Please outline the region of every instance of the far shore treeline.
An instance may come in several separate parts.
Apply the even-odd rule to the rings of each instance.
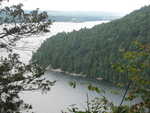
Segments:
[[[113,64],[122,60],[121,57],[122,53],[128,51],[128,50],[132,50],[135,48],[131,45],[134,41],[138,41],[142,43],[146,43],[150,42],[150,6],[146,6],[138,10],[137,10],[131,13],[120,19],[114,20],[108,23],[104,23],[100,25],[96,25],[96,26],[90,29],[85,28],[78,31],[74,31],[70,33],[67,33],[63,32],[51,37],[48,39],[44,41],[44,42],[38,50],[33,54],[32,61],[36,62],[45,68],[50,65],[55,69],[61,68],[60,69],[67,72],[81,74],[89,76],[87,77],[95,78],[99,77],[112,82],[125,82],[129,79],[128,78],[127,74],[122,73],[121,77],[112,67]]]

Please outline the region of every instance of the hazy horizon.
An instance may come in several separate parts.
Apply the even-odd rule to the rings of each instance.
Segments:
[[[89,12],[87,11],[102,12],[110,12],[114,13],[127,14],[146,5],[150,5],[150,1],[148,0],[114,0],[60,0],[37,0],[12,0],[12,1],[10,0],[9,5],[11,4],[12,5],[20,3],[23,3],[24,5],[24,9],[27,10],[32,10],[38,8],[40,8],[40,10],[57,11],[82,11]]]

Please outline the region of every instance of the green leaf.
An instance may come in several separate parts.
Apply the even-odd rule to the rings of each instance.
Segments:
[[[76,82],[75,81],[71,81],[70,83],[69,81],[69,85],[74,88],[76,88]]]

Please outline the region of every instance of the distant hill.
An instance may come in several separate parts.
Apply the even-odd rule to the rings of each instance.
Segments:
[[[137,40],[143,43],[150,43],[150,6],[146,6],[129,14],[124,17],[120,19],[114,20],[108,23],[100,24],[102,25],[97,25],[91,29],[87,29],[85,28],[78,31],[74,31],[70,33],[65,33],[65,32],[57,34],[58,35],[53,36],[45,41],[33,56],[32,59],[44,67],[46,67],[50,64],[54,69],[59,68],[65,71],[73,73],[79,73],[87,75],[89,77],[94,77],[92,78],[99,77],[103,78],[106,80],[115,82],[118,81],[127,81],[127,74],[120,76],[112,69],[111,65],[116,62],[121,60],[121,53],[118,51],[126,51],[132,49],[131,45],[133,41]]]
[[[122,15],[116,13],[102,12],[92,12],[88,11],[90,12],[76,11],[46,11],[48,15],[50,20],[57,22],[78,22],[93,21],[113,20],[121,17]],[[9,15],[4,14],[6,13],[0,13],[0,21],[1,23],[6,22],[10,22],[14,19]],[[24,11],[27,13],[28,13],[32,12],[29,10]],[[17,21],[20,19],[16,20]],[[41,12],[40,10],[39,12]]]
[[[118,18],[122,17],[120,16],[122,15],[114,13],[102,12],[82,11],[47,11],[49,16],[51,20],[53,20],[57,22],[78,22],[91,21],[95,21],[108,20],[112,20]]]

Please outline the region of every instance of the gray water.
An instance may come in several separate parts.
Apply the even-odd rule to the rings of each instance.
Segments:
[[[61,113],[61,109],[62,110],[66,109],[69,105],[76,104],[81,108],[85,108],[85,103],[87,99],[86,96],[88,94],[90,99],[97,97],[106,96],[109,100],[114,102],[115,104],[119,104],[121,100],[124,90],[117,88],[108,82],[102,81],[91,80],[86,78],[78,77],[71,76],[67,74],[63,74],[58,72],[53,72],[47,71],[44,76],[48,79],[52,81],[56,80],[57,82],[56,83],[47,94],[43,94],[42,95],[40,91],[34,91],[24,92],[20,93],[20,97],[27,103],[32,104],[33,108],[33,110],[37,113]],[[24,63],[28,63],[32,55],[32,51],[34,52],[41,44],[44,40],[51,36],[63,31],[68,32],[70,32],[74,30],[78,30],[85,27],[90,28],[94,26],[95,25],[103,23],[103,21],[98,21],[100,22],[95,22],[75,23],[67,23],[57,22],[53,24],[50,28],[51,32],[45,35],[37,36],[39,37],[35,36],[29,38],[25,38],[21,40],[17,43],[17,47],[21,49],[21,50],[16,50],[17,53],[20,54],[21,59]],[[105,95],[104,93],[97,94],[99,93],[89,91],[87,87],[89,83],[90,84],[91,84],[105,90],[106,91]],[[76,81],[77,85],[75,89],[69,86],[69,81]],[[120,92],[120,93],[121,94],[117,95],[111,93],[111,90],[116,90]],[[26,50],[22,52],[22,47],[24,49]],[[5,50],[3,53],[6,54]]]
[[[24,101],[33,105],[33,111],[35,111],[37,113],[61,113],[61,110],[65,110],[69,105],[76,104],[81,108],[83,108],[83,110],[86,106],[85,103],[87,100],[87,99],[86,95],[88,94],[90,99],[94,99],[92,98],[97,97],[106,96],[111,102],[112,100],[115,104],[119,104],[122,98],[122,97],[124,90],[116,87],[110,83],[109,83],[105,81],[91,80],[86,78],[80,77],[71,76],[67,74],[65,74],[58,72],[51,72],[49,71],[45,73],[45,77],[49,80],[54,81],[54,80],[58,81],[56,83],[47,94],[43,94],[39,91],[33,92],[24,92],[20,94]],[[91,91],[89,91],[87,87],[89,83],[97,87],[106,91],[105,93],[101,93],[99,94],[95,92]],[[69,84],[70,81],[76,81],[77,85],[77,87],[76,88],[72,88]],[[120,94],[119,95],[113,94],[112,95],[111,90],[115,90],[120,92]]]

